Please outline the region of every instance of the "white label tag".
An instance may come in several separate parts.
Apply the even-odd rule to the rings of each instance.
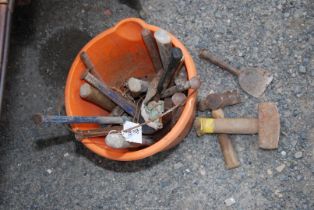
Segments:
[[[122,132],[122,136],[127,140],[125,141],[137,143],[142,143],[142,127],[140,126],[125,132],[123,131]],[[123,130],[124,130],[140,125],[138,123],[134,123],[129,121],[126,121],[123,125]]]

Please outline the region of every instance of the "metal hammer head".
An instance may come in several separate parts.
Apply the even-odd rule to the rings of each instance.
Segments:
[[[264,102],[266,103],[261,103],[259,104],[258,127],[259,143],[259,147],[263,149],[277,149],[278,147],[279,138],[280,134],[280,118],[278,110],[276,104],[268,102]]]
[[[225,107],[225,106],[237,104],[241,102],[240,95],[238,91],[234,90],[232,91],[228,91],[221,93],[214,93],[210,94],[204,99],[199,102],[198,107],[200,111],[205,111],[209,109],[212,110],[214,110]]]

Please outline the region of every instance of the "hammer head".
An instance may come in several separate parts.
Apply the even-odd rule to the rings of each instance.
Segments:
[[[280,118],[278,110],[276,104],[267,102],[263,103],[259,103],[259,111],[258,120],[259,122],[258,127],[259,143],[259,147],[263,149],[277,149],[278,147],[279,138],[280,134]]]

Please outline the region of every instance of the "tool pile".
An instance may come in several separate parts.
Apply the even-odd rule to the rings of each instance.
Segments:
[[[198,109],[201,111],[212,110],[212,118],[207,118],[199,117],[195,119],[194,125],[197,135],[201,136],[208,133],[217,133],[221,150],[223,154],[225,162],[225,168],[230,169],[241,166],[239,160],[231,142],[231,140],[227,134],[254,134],[258,133],[259,137],[259,147],[262,149],[277,149],[280,135],[280,117],[275,103],[265,102],[259,104],[258,111],[258,118],[239,118],[235,119],[229,118],[224,118],[224,114],[222,108],[226,106],[238,104],[241,102],[240,96],[237,91],[229,91],[221,93],[213,93],[198,102]],[[273,79],[271,75],[267,70],[261,69],[253,69],[239,70],[220,60],[207,50],[201,50],[199,57],[206,60],[239,77],[239,83],[242,89],[249,94],[255,97],[261,96]]]
[[[86,130],[71,129],[77,140],[95,137],[104,137],[105,144],[114,149],[127,149],[134,150],[151,145],[168,133],[180,117],[183,110],[183,106],[189,97],[193,95],[201,85],[199,77],[192,77],[188,81],[186,71],[183,71],[185,61],[181,49],[172,45],[171,36],[161,28],[154,33],[147,29],[141,30],[141,36],[153,65],[155,73],[151,79],[131,77],[126,79],[121,87],[112,87],[108,86],[88,55],[84,50],[79,55],[86,68],[81,76],[82,84],[79,92],[81,99],[94,104],[109,112],[108,116],[56,116],[37,114],[32,117],[36,124],[49,123],[75,124],[82,123],[100,124],[99,128]],[[268,102],[259,104],[258,113],[258,118],[239,118],[235,119],[225,118],[222,108],[241,103],[240,94],[236,91],[229,91],[221,93],[212,93],[199,101],[198,106],[199,111],[212,111],[213,118],[197,117],[193,123],[198,136],[210,133],[217,133],[222,152],[224,157],[226,168],[237,168],[240,164],[228,134],[259,134],[259,147],[263,149],[276,149],[278,145],[280,132],[280,122],[279,115],[276,105]],[[247,69],[239,70],[218,59],[207,50],[201,50],[199,57],[207,60],[238,77],[240,86],[247,93],[255,97],[261,96],[272,80],[272,75],[265,69]],[[188,96],[186,95],[188,89],[193,89]]]
[[[148,146],[153,144],[167,133],[174,126],[181,114],[184,105],[188,98],[192,96],[201,85],[199,77],[194,77],[187,81],[186,72],[182,70],[184,65],[184,57],[181,49],[172,45],[171,36],[165,31],[161,29],[157,31],[153,34],[150,30],[143,29],[141,34],[155,70],[155,74],[151,80],[144,78],[138,78],[132,77],[127,79],[120,88],[109,87],[104,81],[102,76],[93,63],[85,51],[80,52],[80,58],[86,68],[85,72],[80,77],[84,82],[80,88],[79,94],[82,99],[98,106],[106,110],[110,113],[108,116],[68,116],[36,114],[32,117],[36,124],[51,123],[72,124],[85,123],[100,124],[99,128],[88,130],[70,130],[75,133],[76,140],[82,140],[86,138],[99,137],[104,137],[106,145],[114,149],[130,149]],[[188,97],[187,94],[187,89],[195,89]]]

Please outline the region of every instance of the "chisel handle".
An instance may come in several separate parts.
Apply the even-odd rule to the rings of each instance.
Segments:
[[[154,37],[156,41],[163,68],[165,70],[167,69],[170,61],[171,51],[172,44],[171,43],[171,38],[166,30],[160,29],[154,33]]]
[[[168,87],[173,75],[183,56],[182,52],[180,48],[172,48],[171,53],[170,62],[167,69],[166,68],[161,77],[158,85],[157,88],[158,93],[160,93]]]
[[[155,71],[158,72],[158,71],[163,69],[163,67],[160,58],[158,49],[156,43],[155,39],[151,31],[147,29],[143,29],[141,33],[146,47],[149,53],[149,55],[152,61]]]
[[[194,125],[198,136],[200,136],[206,134],[215,133],[236,134],[254,134],[258,133],[258,119],[250,118],[235,118],[237,119],[229,118],[220,119],[206,118],[199,117],[195,119]]]
[[[85,100],[90,102],[106,110],[111,111],[116,107],[116,104],[106,96],[103,94],[98,90],[87,83],[84,83],[80,88],[80,97]]]

